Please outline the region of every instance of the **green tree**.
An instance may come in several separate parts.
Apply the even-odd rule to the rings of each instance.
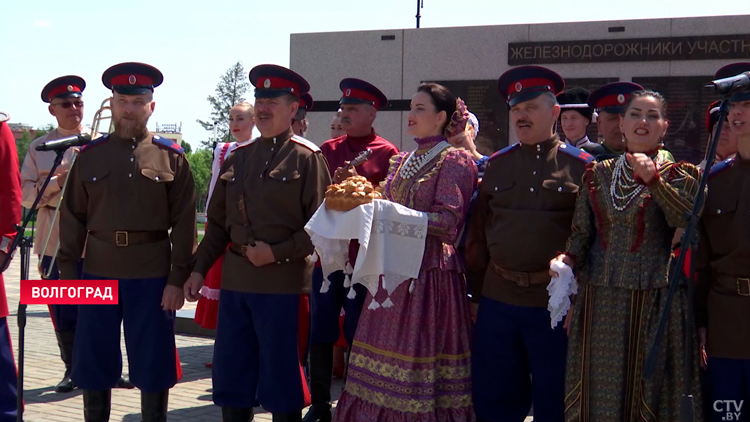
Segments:
[[[216,96],[208,96],[207,100],[212,106],[212,111],[209,119],[205,121],[197,119],[197,122],[203,126],[206,131],[214,131],[214,123],[217,128],[217,140],[201,141],[201,145],[205,147],[212,148],[214,142],[227,142],[231,141],[231,135],[228,122],[230,109],[237,103],[245,101],[244,95],[248,92],[250,85],[248,81],[248,77],[241,62],[238,61],[222,75],[219,82],[216,87]]]
[[[205,202],[207,198],[211,174],[211,169],[213,157],[212,150],[205,148],[201,148],[194,152],[186,153],[188,161],[190,165],[195,184],[197,200],[197,212],[205,212]]]
[[[187,142],[183,140],[182,142],[181,140],[181,146],[185,149],[185,153],[188,154],[192,153],[192,146]]]
[[[24,130],[22,137],[18,140],[16,140],[16,145],[18,156],[19,161],[19,165],[22,165],[30,144],[33,140],[46,134],[54,130],[55,129],[53,125],[49,124],[47,126],[34,130],[33,139],[31,134],[28,130]]]
[[[32,140],[30,134],[28,130],[24,130],[21,138],[16,141],[16,145],[19,163],[19,166],[22,165],[29,146]]]

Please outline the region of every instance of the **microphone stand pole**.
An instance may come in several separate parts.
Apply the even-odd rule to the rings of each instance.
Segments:
[[[20,280],[28,280],[29,276],[31,249],[33,244],[33,237],[25,237],[25,230],[32,217],[36,212],[38,204],[50,181],[56,168],[61,164],[66,149],[61,149],[56,151],[56,157],[45,181],[35,199],[30,211],[26,216],[22,224],[16,226],[16,234],[10,246],[9,252],[6,256],[0,268],[6,268],[13,256],[16,249],[20,246],[21,254],[21,267]],[[26,305],[19,302],[17,316],[19,334],[18,343],[17,410],[16,422],[23,422],[23,392],[24,364],[24,350],[26,318]]]
[[[681,250],[676,262],[673,262],[669,279],[669,288],[664,310],[661,315],[655,339],[648,353],[644,368],[644,379],[651,379],[653,375],[659,353],[659,346],[665,331],[673,298],[682,285],[686,286],[687,300],[687,308],[685,326],[683,352],[685,381],[682,393],[680,407],[680,422],[693,422],[695,418],[695,405],[692,387],[693,351],[693,341],[695,334],[693,304],[694,288],[693,281],[688,278],[692,275],[692,268],[695,257],[691,258],[691,274],[686,277],[683,268],[688,250],[696,251],[698,243],[697,225],[705,202],[706,194],[706,187],[723,125],[728,113],[729,103],[727,95],[721,102],[718,123],[709,148],[706,167],[701,177],[698,191],[691,211],[685,213],[687,225],[681,240]]]

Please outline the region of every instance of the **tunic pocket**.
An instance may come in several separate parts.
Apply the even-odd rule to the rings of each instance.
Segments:
[[[165,182],[170,182],[174,180],[174,173],[170,171],[159,170],[153,169],[143,168],[145,169],[141,169],[141,174],[145,177],[153,181],[158,183]]]
[[[563,179],[549,179],[542,182],[543,191],[547,197],[551,198],[552,210],[568,209],[572,210],[575,206],[579,186],[571,181]]]
[[[297,169],[279,168],[276,169],[272,170],[268,173],[269,178],[282,182],[287,183],[300,178],[300,174]]]

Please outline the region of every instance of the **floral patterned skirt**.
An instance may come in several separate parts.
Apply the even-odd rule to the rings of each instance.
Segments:
[[[466,295],[464,275],[458,272],[435,269],[422,272],[414,282],[413,291],[409,292],[411,282],[402,283],[390,296],[394,306],[386,308],[367,309],[373,298],[369,294],[365,302],[353,344],[345,390],[336,408],[335,421],[409,422],[454,422],[475,421],[475,416],[471,398],[470,351],[471,338],[469,305]]]
[[[655,338],[660,318],[666,302],[668,288],[641,290],[585,285],[579,293],[574,305],[567,360],[565,420],[569,422],[606,421],[679,422],[680,402],[684,384],[689,381],[695,400],[694,408],[697,421],[702,421],[702,405],[699,380],[698,348],[695,333],[691,334],[689,341],[693,342],[690,375],[686,378],[684,363],[685,317],[687,306],[687,292],[682,288],[675,294],[670,310],[664,335],[660,341],[654,373],[650,379],[644,379],[644,365]]]

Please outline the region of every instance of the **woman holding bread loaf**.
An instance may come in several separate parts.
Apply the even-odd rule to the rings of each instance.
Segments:
[[[440,84],[424,83],[412,98],[408,120],[408,133],[416,138],[417,149],[409,153],[402,152],[392,158],[388,175],[383,184],[383,196],[387,199],[428,214],[428,225],[425,249],[419,277],[411,282],[402,283],[390,296],[393,306],[370,309],[367,305],[386,292],[382,291],[373,298],[368,294],[352,347],[346,387],[336,409],[335,421],[475,421],[471,397],[470,370],[470,312],[465,289],[464,268],[453,246],[461,230],[471,196],[477,182],[477,170],[470,154],[463,150],[453,148],[446,139],[464,130],[468,117],[465,105]]]

